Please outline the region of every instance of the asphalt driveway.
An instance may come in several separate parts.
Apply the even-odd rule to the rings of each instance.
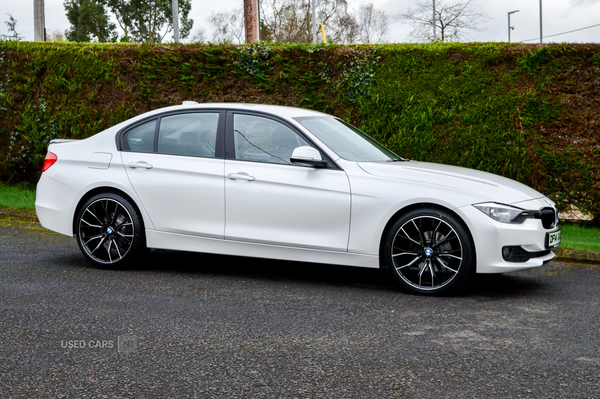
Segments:
[[[600,398],[600,266],[555,262],[536,270],[497,276],[476,277],[463,295],[443,298],[418,297],[398,291],[386,274],[377,270],[169,252],[153,252],[137,270],[116,271],[96,269],[85,262],[73,239],[47,232],[34,223],[0,220],[0,398],[94,397],[119,398],[164,397],[239,398]]]

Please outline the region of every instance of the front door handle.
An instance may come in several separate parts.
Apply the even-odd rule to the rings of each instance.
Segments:
[[[255,180],[255,178],[244,172],[240,172],[236,173],[231,173],[227,175],[228,178],[232,180],[236,180],[253,181]]]
[[[139,161],[141,162],[132,162],[128,163],[128,167],[135,169],[150,169],[154,166],[143,161]]]

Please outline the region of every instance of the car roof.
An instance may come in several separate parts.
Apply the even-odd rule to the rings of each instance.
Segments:
[[[327,117],[333,117],[332,115],[305,109],[287,106],[244,103],[199,103],[192,101],[184,101],[182,104],[178,105],[159,108],[133,117],[127,120],[121,122],[95,135],[91,136],[88,140],[94,137],[98,138],[104,134],[114,134],[120,131],[136,124],[141,121],[165,114],[198,110],[234,110],[262,113],[271,115],[290,120],[296,117],[316,116]]]
[[[166,112],[175,112],[179,110],[183,111],[190,110],[217,109],[234,110],[266,113],[282,117],[289,118],[308,116],[332,116],[321,112],[287,106],[244,103],[199,103],[192,101],[185,101],[180,105],[165,107],[151,111],[139,116],[147,117]]]

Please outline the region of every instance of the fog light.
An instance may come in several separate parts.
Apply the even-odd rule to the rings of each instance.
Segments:
[[[502,250],[502,254],[504,259],[507,260],[511,258],[513,254],[513,249],[510,247],[504,247]]]

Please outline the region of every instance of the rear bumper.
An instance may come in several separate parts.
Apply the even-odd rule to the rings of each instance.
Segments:
[[[53,231],[73,237],[73,217],[79,196],[79,192],[74,188],[59,182],[49,177],[43,173],[37,185],[35,208],[37,215],[41,225],[46,228]]]

